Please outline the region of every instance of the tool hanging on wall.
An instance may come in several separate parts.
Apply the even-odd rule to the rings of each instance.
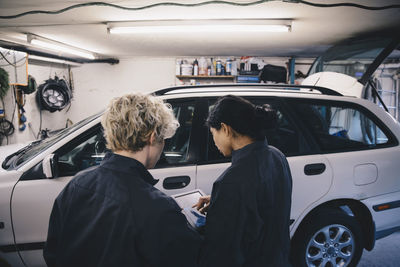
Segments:
[[[2,107],[0,110],[0,145],[2,142],[3,137],[7,137],[6,138],[14,133],[14,127],[12,123],[6,119],[5,109],[4,98],[7,93],[9,89],[9,75],[7,71],[6,71],[2,68],[0,68],[0,98],[2,103]],[[7,138],[7,142],[8,144],[8,140]]]
[[[36,87],[37,87],[36,81],[34,77],[30,75],[28,75],[27,80],[27,85],[17,85],[16,88],[16,92],[15,96],[18,107],[18,112],[19,130],[23,132],[26,128],[26,124],[25,124],[27,120],[25,114],[24,116],[25,110],[24,111],[25,100],[25,96],[26,94],[30,94],[36,91]]]
[[[1,145],[3,137],[6,137],[7,139],[7,145],[8,143],[8,136],[12,135],[14,132],[14,127],[12,123],[6,119],[5,108],[3,99],[1,99],[2,105],[3,105],[1,109],[0,110],[0,145]]]
[[[7,93],[9,89],[9,75],[7,71],[6,71],[2,68],[0,68],[0,98],[3,99]]]
[[[35,92],[37,88],[37,84],[35,78],[33,76],[29,75],[28,74],[27,85],[18,85],[18,89],[19,89],[25,94],[30,94]]]
[[[14,128],[13,123],[6,119],[4,105],[4,102],[2,98],[2,102],[3,106],[1,110],[0,108],[0,145],[2,145],[3,140],[4,136],[7,140],[7,144],[6,142],[7,146],[9,141],[8,139],[8,136],[12,135],[14,132]]]
[[[24,108],[25,102],[24,94],[27,93],[35,89],[36,85],[33,77],[28,76],[28,62],[26,53],[11,50],[7,50],[4,54],[0,52],[1,60],[5,60],[6,65],[3,65],[5,69],[0,69],[0,97],[3,103],[4,117],[0,119],[0,135],[7,137],[13,134],[15,129],[13,124],[15,112],[17,111],[18,125],[18,129],[23,132],[26,128],[26,121],[27,121]],[[6,120],[5,113],[4,97],[5,97],[11,84],[13,91],[14,99],[15,104],[11,118],[11,121]],[[14,73],[14,80],[10,79],[9,73]],[[25,78],[20,81],[17,76]]]
[[[1,117],[0,120],[0,136],[4,136],[7,137],[13,134],[14,132],[14,127],[12,123],[6,119],[4,118],[6,117]]]
[[[36,99],[41,110],[43,109],[47,110],[51,112],[60,111],[64,109],[70,102],[72,98],[72,92],[66,81],[55,76],[55,78],[46,80],[45,83],[41,84],[37,89]]]
[[[27,120],[25,114],[24,116],[25,110],[24,111],[25,100],[25,96],[22,90],[17,86],[15,88],[15,97],[18,108],[18,121],[19,127],[18,127],[20,131],[24,131],[26,129],[26,125],[25,123]]]

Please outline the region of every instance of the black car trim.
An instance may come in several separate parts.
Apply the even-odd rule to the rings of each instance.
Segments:
[[[204,98],[199,98],[198,107],[198,124],[196,124],[196,127],[195,131],[197,134],[197,139],[196,141],[199,148],[197,162],[198,165],[205,160],[208,156],[208,134],[209,130],[207,126],[205,124],[208,114],[208,101]]]
[[[216,88],[231,87],[229,88],[236,87],[242,87],[244,92],[248,92],[252,90],[248,87],[258,87],[262,90],[278,90],[287,89],[287,92],[300,93],[308,93],[306,92],[302,92],[297,89],[307,89],[316,90],[325,95],[344,96],[338,92],[328,88],[318,86],[300,85],[284,85],[280,84],[274,85],[259,84],[254,84],[215,84],[211,86],[209,85],[182,86],[172,87],[167,88],[159,90],[153,93],[158,96],[165,95],[170,92],[177,90],[188,89],[194,89],[203,92],[204,88]],[[219,90],[212,90],[206,92],[222,92]],[[186,92],[179,92],[175,94],[186,93]]]
[[[21,251],[40,250],[44,248],[45,244],[45,242],[37,242],[33,243],[22,243],[18,244],[4,245],[0,246],[0,251],[5,253],[9,253],[14,252]]]
[[[208,107],[205,106],[201,98],[197,98],[196,101],[195,115],[193,120],[191,141],[190,139],[190,141],[192,146],[192,152],[194,156],[193,159],[194,162],[197,162],[205,155],[206,147],[202,146],[201,142],[197,142],[203,138],[203,133],[208,131],[207,127],[205,127],[205,123],[206,117],[208,113]],[[204,113],[207,112],[206,114]]]
[[[46,179],[46,177],[43,172],[43,168],[42,161],[41,161],[31,168],[22,174],[20,178],[20,181],[37,180],[42,179]]]
[[[398,227],[394,227],[389,229],[378,231],[375,233],[375,239],[378,240],[385,237],[390,235],[391,234],[395,232],[400,231],[400,226],[396,226]]]
[[[376,212],[380,212],[385,211],[396,208],[400,208],[400,200],[396,200],[398,201],[394,201],[385,203],[378,204],[373,206],[373,208]],[[381,210],[381,209],[378,208],[382,206],[389,206],[386,208]]]

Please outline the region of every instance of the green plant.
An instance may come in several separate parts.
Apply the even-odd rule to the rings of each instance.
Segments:
[[[9,75],[7,71],[6,71],[2,68],[0,68],[0,98],[3,99],[7,92],[9,88]]]

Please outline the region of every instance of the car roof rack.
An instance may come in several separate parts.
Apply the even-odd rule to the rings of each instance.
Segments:
[[[273,84],[214,84],[212,85],[202,85],[180,86],[170,87],[153,92],[156,96],[160,96],[165,95],[170,92],[185,89],[198,89],[200,92],[206,88],[216,88],[220,89],[226,87],[241,87],[245,90],[250,88],[247,87],[259,87],[259,89],[263,89],[267,90],[269,89],[273,90],[280,89],[284,89],[289,92],[300,93],[305,93],[298,90],[301,89],[310,89],[310,93],[314,90],[318,91],[324,95],[343,96],[343,95],[336,91],[323,87],[307,85],[295,85]]]

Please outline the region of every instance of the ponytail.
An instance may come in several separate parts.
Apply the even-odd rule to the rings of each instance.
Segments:
[[[264,139],[267,131],[276,127],[277,123],[277,116],[276,111],[272,109],[269,105],[257,106],[253,105],[252,103],[241,97],[231,95],[227,95],[219,99],[210,113],[206,121],[206,125],[219,130],[222,122],[228,125],[239,134],[248,136],[256,140]]]

